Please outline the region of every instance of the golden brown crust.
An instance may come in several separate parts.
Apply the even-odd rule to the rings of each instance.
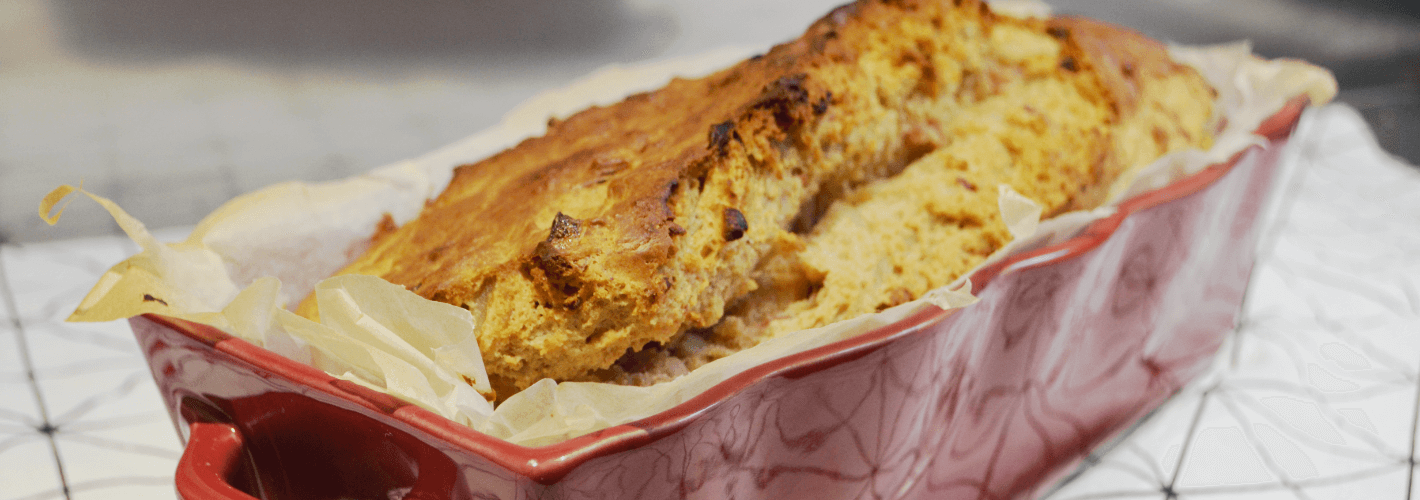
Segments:
[[[1107,29],[1078,20],[1034,21],[997,18],[978,1],[863,1],[840,7],[812,25],[801,38],[706,78],[674,81],[659,91],[635,95],[611,106],[592,108],[550,125],[548,132],[485,160],[458,168],[449,187],[415,220],[381,238],[343,273],[375,274],[433,300],[464,306],[474,313],[487,368],[502,398],[546,376],[562,380],[602,377],[624,353],[665,346],[721,322],[727,306],[751,295],[780,297],[772,302],[801,301],[827,272],[785,257],[808,247],[821,218],[878,179],[891,178],[957,140],[951,117],[1023,81],[1052,78],[1073,105],[1115,106],[1091,122],[1071,125],[1090,164],[1052,174],[1052,184],[1041,188],[1055,211],[1087,202],[1119,169],[1105,160],[1110,124],[1139,99],[1130,79],[1160,67],[1156,48],[1114,50]],[[887,302],[900,302],[921,294],[917,286],[885,290]],[[1135,66],[1134,75],[1091,72],[1093,66],[1119,67],[1118,60]],[[960,190],[977,181],[962,175]],[[774,272],[797,278],[773,279]]]
[[[1133,30],[1082,17],[1065,16],[1047,20],[1049,34],[1068,41],[1070,48],[1086,60],[1109,97],[1114,113],[1120,117],[1114,135],[1115,146],[1101,164],[1100,182],[1091,184],[1069,205],[1061,208],[1060,212],[1092,208],[1103,202],[1110,188],[1110,181],[1122,175],[1127,169],[1147,163],[1167,152],[1184,147],[1206,147],[1211,140],[1213,91],[1194,70],[1172,59],[1165,45]],[[1147,138],[1143,137],[1139,128],[1147,128]]]
[[[1032,54],[1021,49],[1040,43],[1040,34],[1003,25],[992,31],[998,57],[1022,62],[1017,68],[1046,72],[994,84],[987,96],[939,116],[947,136],[938,141],[924,141],[922,157],[892,177],[864,185],[838,196],[805,233],[769,251],[754,272],[759,288],[731,304],[724,319],[712,329],[690,332],[668,345],[623,358],[616,366],[587,378],[633,384],[661,382],[705,363],[783,333],[821,326],[895,306],[955,280],[1008,242],[1010,236],[997,211],[997,185],[1006,185],[1042,204],[1046,216],[1100,205],[1111,183],[1131,167],[1142,165],[1171,150],[1208,146],[1213,92],[1195,71],[1171,61],[1164,46],[1127,30],[1079,18],[1048,20],[1044,32],[1059,42],[1058,53]],[[1047,67],[1058,61],[1059,72]]]

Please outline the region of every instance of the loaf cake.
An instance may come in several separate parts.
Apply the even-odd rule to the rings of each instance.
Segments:
[[[550,122],[547,132],[484,160],[458,168],[450,185],[409,224],[378,230],[368,251],[340,272],[381,276],[429,299],[462,306],[473,314],[488,375],[501,400],[543,378],[646,384],[666,379],[776,335],[829,324],[915,299],[958,278],[1011,239],[996,207],[1001,184],[1041,204],[1045,216],[1098,206],[1120,174],[1172,150],[1209,146],[1213,91],[1196,72],[1169,59],[1165,47],[1134,32],[1079,18],[1026,19],[996,15],[978,0],[863,0],[840,7],[813,24],[802,37],[701,79],[676,79],[663,88]],[[308,297],[298,312],[315,318],[315,300]]]

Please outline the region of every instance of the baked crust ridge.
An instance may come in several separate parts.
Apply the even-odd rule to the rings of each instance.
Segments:
[[[1097,205],[1122,170],[1170,150],[1205,143],[1210,117],[1174,108],[1198,105],[1196,94],[1211,92],[1193,72],[1168,60],[1161,45],[1128,31],[1077,18],[1038,20],[998,17],[979,1],[862,1],[839,7],[812,25],[801,38],[704,78],[674,80],[664,88],[549,122],[549,131],[484,160],[458,168],[449,186],[414,220],[373,240],[370,250],[341,272],[380,276],[430,299],[466,307],[473,313],[486,366],[501,400],[543,378],[644,383],[660,380],[789,329],[824,324],[906,300],[950,281],[1006,241],[995,210],[995,184],[1007,184],[1044,205],[1048,214]],[[855,252],[902,252],[903,245],[940,233],[953,235],[950,262],[923,256],[938,246],[905,253],[926,263],[893,275],[936,265],[920,279],[852,279]],[[907,233],[886,231],[881,240],[846,221],[870,214],[909,221],[883,208],[905,198],[934,218]],[[945,187],[943,196],[920,197],[926,182]],[[1120,145],[1143,137],[1154,145],[1143,149]],[[313,316],[314,300],[308,298],[300,310]],[[1184,97],[1160,99],[1183,88]]]

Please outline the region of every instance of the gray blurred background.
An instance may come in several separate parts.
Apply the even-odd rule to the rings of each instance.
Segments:
[[[727,45],[764,45],[789,39],[841,0],[567,0],[563,1],[425,0],[253,0],[241,2],[206,0],[6,0],[0,1],[0,242],[23,242],[117,233],[117,227],[91,203],[76,204],[57,227],[46,227],[35,211],[40,198],[58,184],[77,183],[113,199],[151,227],[188,226],[232,196],[282,180],[331,180],[420,154],[490,126],[519,101],[607,64],[696,53]],[[1083,14],[1132,27],[1163,40],[1195,44],[1250,39],[1262,55],[1299,57],[1334,69],[1343,88],[1341,99],[1362,111],[1385,149],[1416,164],[1420,154],[1420,78],[1420,15],[1410,2],[1294,0],[1056,0],[1056,11]]]

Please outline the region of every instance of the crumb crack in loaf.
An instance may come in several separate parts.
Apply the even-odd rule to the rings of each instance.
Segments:
[[[978,1],[874,1],[845,4],[812,25],[801,38],[704,78],[674,80],[664,88],[549,122],[548,132],[482,161],[459,167],[448,188],[409,224],[380,230],[366,253],[340,272],[377,275],[432,300],[463,306],[473,313],[486,366],[501,400],[543,378],[644,384],[662,380],[778,334],[827,324],[909,301],[960,276],[1010,240],[997,211],[997,185],[1005,184],[1042,205],[1046,216],[1099,205],[1120,173],[1175,149],[1207,146],[1212,128],[1212,91],[1195,72],[1171,61],[1162,45],[1129,31],[1078,18],[1022,19],[997,16]],[[314,317],[314,300],[308,297],[299,310]]]

